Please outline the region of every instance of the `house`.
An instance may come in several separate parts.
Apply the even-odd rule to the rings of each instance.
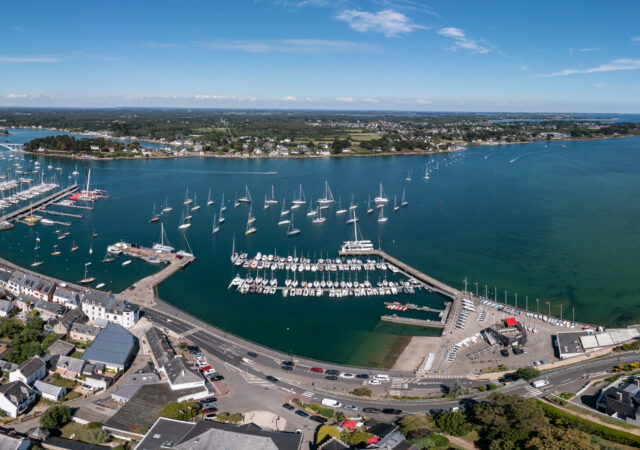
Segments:
[[[0,300],[0,317],[7,317],[11,311],[14,307],[12,302],[5,300]]]
[[[83,373],[86,361],[82,359],[63,355],[55,355],[50,360],[50,370],[66,378],[72,379],[80,377]]]
[[[178,390],[203,387],[204,388],[206,383],[204,378],[187,365],[187,364],[181,357],[177,357],[167,363],[160,369],[166,376],[172,390]]]
[[[32,385],[37,380],[44,378],[46,374],[46,364],[39,356],[34,356],[19,365],[17,369],[9,374],[9,381],[21,381],[28,385]]]
[[[12,429],[0,428],[0,449],[5,450],[28,450],[31,446],[31,441],[25,436],[21,434]]]
[[[47,440],[42,442],[42,446],[46,449],[51,450],[109,450],[113,448],[109,446],[96,444],[90,444],[75,440],[60,437],[56,436],[50,436]]]
[[[420,450],[416,445],[409,441],[407,441],[401,431],[394,431],[386,436],[382,439],[377,442],[377,447],[376,448],[388,450]]]
[[[133,326],[139,319],[139,307],[109,293],[98,291],[89,290],[85,292],[82,302],[82,311],[92,321],[103,319],[121,325],[126,328]]]
[[[49,322],[47,325],[51,325],[52,331],[58,334],[64,335],[69,333],[73,324],[85,318],[84,314],[82,312],[81,308],[77,308],[75,309],[68,309],[63,316],[58,319],[59,320]]]
[[[7,284],[7,288],[12,294],[16,295],[23,294],[40,300],[51,301],[55,284],[51,282],[34,275],[25,273],[17,270],[12,275]]]
[[[156,450],[171,448],[179,450],[194,449],[225,448],[237,450],[271,449],[276,450],[301,450],[303,435],[298,433],[265,430],[252,423],[240,426],[205,420],[196,423],[175,420],[160,417],[154,424],[137,446],[135,450]]]
[[[137,350],[137,342],[133,335],[122,326],[118,324],[109,322],[105,329],[101,330],[91,344],[82,355],[82,359],[93,364],[98,363],[102,363],[109,369],[118,371],[126,369],[133,359]]]
[[[146,331],[144,342],[148,348],[149,352],[156,367],[159,369],[161,368],[175,357],[175,353],[170,344],[165,334],[159,332],[155,327],[152,327]]]
[[[617,380],[603,388],[596,401],[596,405],[597,409],[611,416],[636,425],[640,424],[640,377],[631,377],[624,380]]]
[[[82,293],[70,289],[66,287],[56,286],[52,298],[52,302],[61,304],[70,309],[74,309],[79,307],[81,303]]]
[[[76,348],[74,344],[58,339],[50,345],[47,349],[49,354],[54,355],[63,355],[67,356],[72,354]]]
[[[70,336],[72,340],[80,342],[86,342],[91,341],[95,339],[99,333],[101,329],[97,326],[89,325],[81,323],[72,323],[70,331]]]
[[[65,396],[67,392],[65,387],[58,386],[38,380],[34,385],[34,389],[44,398],[53,401],[58,401]]]
[[[342,441],[334,437],[331,437],[330,439],[319,446],[318,445],[318,450],[348,450],[350,447],[342,442]]]
[[[6,283],[5,290],[9,292],[15,296],[19,296],[22,282],[22,278],[26,275],[21,271],[17,270],[13,272]]]
[[[45,300],[40,299],[35,302],[34,309],[39,312],[41,318],[46,321],[60,317],[64,314],[66,310],[64,306],[60,304],[53,303]]]
[[[14,272],[5,266],[1,265],[0,266],[0,286],[3,290],[7,291],[7,284],[13,273]]]
[[[35,391],[23,382],[18,380],[19,381],[12,381],[1,386],[0,387],[0,409],[4,410],[10,417],[16,417],[28,408],[36,399]]]
[[[160,383],[160,378],[158,374],[154,372],[147,372],[143,373],[136,373],[127,375],[121,387],[116,391],[111,394],[111,398],[117,401],[124,403],[130,400],[137,391],[143,386],[149,384],[155,384]]]

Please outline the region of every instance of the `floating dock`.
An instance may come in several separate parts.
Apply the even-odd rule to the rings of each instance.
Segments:
[[[78,185],[74,184],[60,190],[53,194],[40,199],[14,211],[8,213],[0,217],[0,222],[14,222],[19,221],[30,214],[34,211],[44,208],[49,205],[62,199],[66,196],[74,192],[78,189]]]
[[[78,214],[66,213],[58,211],[48,210],[42,209],[41,212],[57,216],[61,216],[75,218],[81,219],[83,216],[82,214]]]
[[[69,201],[55,203],[52,205],[57,206],[66,207],[80,209],[89,210],[93,210],[94,208],[90,206],[75,204],[72,201],[68,200]]]
[[[445,328],[446,319],[442,319],[439,321],[434,321],[426,319],[418,319],[398,316],[394,315],[385,315],[381,316],[381,321],[387,322],[406,325],[427,327],[436,328]]]

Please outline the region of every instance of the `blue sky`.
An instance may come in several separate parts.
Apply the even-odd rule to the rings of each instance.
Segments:
[[[629,0],[612,7],[600,1],[515,1],[321,0],[273,0],[73,1],[5,1],[0,18],[0,106],[133,106],[430,110],[435,111],[519,111],[640,112],[640,2]]]

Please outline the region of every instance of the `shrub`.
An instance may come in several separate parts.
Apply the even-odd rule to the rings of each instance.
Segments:
[[[109,435],[106,431],[101,428],[97,429],[97,428],[90,429],[88,428],[81,431],[78,435],[78,439],[86,443],[91,444],[99,444],[107,442],[109,439]]]
[[[334,410],[328,407],[323,406],[315,402],[313,402],[306,406],[308,408],[327,418],[332,418],[334,415]]]
[[[69,422],[71,415],[69,407],[61,405],[54,405],[46,410],[44,414],[40,418],[40,427],[48,429],[55,429],[59,428]]]
[[[316,444],[322,444],[325,440],[329,440],[332,437],[336,437],[334,438],[340,439],[340,433],[337,428],[329,425],[323,425],[319,427],[316,436]]]
[[[436,416],[436,424],[439,430],[445,433],[457,436],[461,436],[465,435],[470,431],[471,427],[463,413],[459,412],[445,412]]]
[[[530,367],[523,367],[518,369],[515,373],[516,376],[523,379],[528,380],[538,377],[540,374],[539,370],[533,367],[528,366]]]
[[[361,396],[365,396],[369,397],[373,394],[372,393],[371,389],[364,387],[359,387],[350,392],[354,395]]]
[[[216,416],[217,420],[221,422],[225,422],[228,420],[229,416],[229,414],[225,412],[221,412]]]
[[[228,416],[228,422],[235,424],[236,424],[242,421],[243,417],[242,414],[238,413],[234,413]]]
[[[177,402],[173,401],[166,404],[161,413],[161,416],[164,417],[177,420],[190,420],[196,417],[199,412],[199,406],[194,402]]]

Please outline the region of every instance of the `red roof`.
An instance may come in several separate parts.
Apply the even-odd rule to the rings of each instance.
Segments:
[[[344,428],[348,428],[353,429],[357,427],[358,423],[352,420],[345,420],[342,425]]]
[[[368,444],[375,444],[379,442],[377,437],[372,437],[368,440]]]
[[[517,324],[517,320],[515,318],[511,317],[505,319],[506,325],[510,327],[514,326]]]

